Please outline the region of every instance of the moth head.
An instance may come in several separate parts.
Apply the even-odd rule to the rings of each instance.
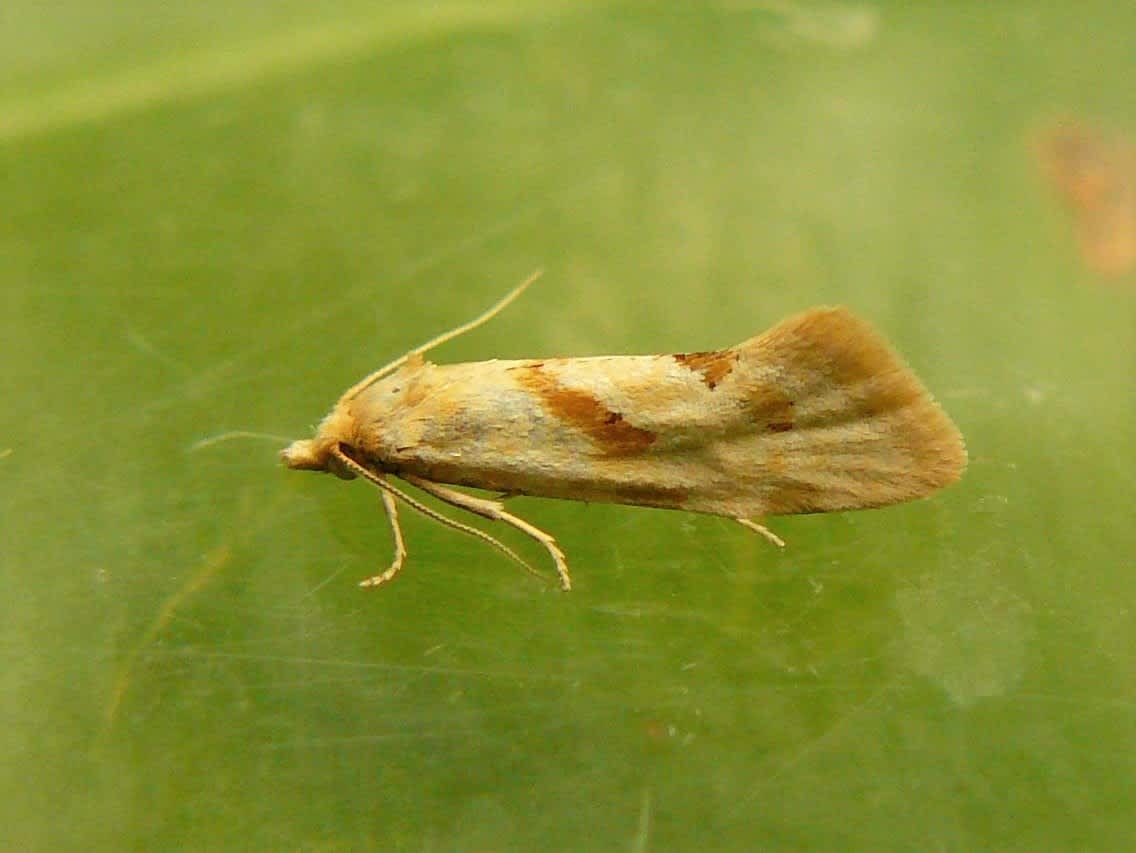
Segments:
[[[356,475],[344,466],[338,457],[337,450],[349,454],[354,442],[354,420],[344,406],[338,405],[321,423],[314,438],[294,441],[279,454],[288,468],[300,470],[310,470],[330,472],[343,479],[353,479]]]

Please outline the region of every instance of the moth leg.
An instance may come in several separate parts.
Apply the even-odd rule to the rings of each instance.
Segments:
[[[333,454],[345,468],[368,481],[378,488],[383,495],[401,500],[417,511],[429,518],[458,531],[479,539],[496,548],[536,577],[545,580],[543,576],[508,547],[483,531],[466,525],[442,515],[391,484],[379,473],[370,470],[340,451],[332,450]],[[392,567],[378,577],[382,578],[388,574],[393,575],[400,564],[396,550],[396,560]],[[397,519],[397,515],[393,515],[388,512],[388,519]],[[402,537],[400,529],[396,535],[396,541]],[[390,506],[384,499],[384,507]]]
[[[733,519],[748,529],[761,535],[768,541],[778,547],[783,548],[787,545],[783,540],[766,527],[749,519],[738,517]]]
[[[555,565],[561,582],[561,588],[567,591],[571,589],[571,580],[565,556],[552,536],[522,519],[507,512],[499,502],[476,497],[412,475],[402,474],[400,476],[415,486],[445,502],[495,521],[501,521],[519,530],[538,542],[547,550]]]
[[[394,497],[388,491],[380,490],[380,495],[382,499],[387,518],[390,524],[394,546],[394,554],[391,564],[386,570],[379,574],[365,579],[359,583],[359,587],[374,587],[390,581],[401,569],[407,554],[401,527],[398,520],[397,503]]]

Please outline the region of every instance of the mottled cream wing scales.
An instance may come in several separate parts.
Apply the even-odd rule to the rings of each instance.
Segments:
[[[621,412],[600,398],[594,389],[570,386],[542,362],[531,362],[512,371],[515,381],[532,395],[550,416],[576,429],[594,445],[593,454],[609,457],[623,457],[644,454],[659,438],[656,432],[633,425]],[[618,364],[609,364],[606,373],[618,375]]]
[[[780,540],[749,517],[875,507],[922,497],[957,480],[967,463],[961,435],[913,374],[869,326],[842,308],[817,308],[784,321],[767,332],[729,349],[664,355],[500,361],[437,365],[423,359],[429,343],[374,373],[345,393],[311,440],[295,442],[282,453],[289,467],[365,477],[381,489],[396,541],[395,559],[386,571],[368,581],[372,586],[393,578],[406,554],[393,505],[396,500],[491,544],[521,562],[507,547],[476,529],[445,518],[386,481],[398,476],[453,506],[514,527],[539,542],[553,559],[565,588],[570,585],[566,562],[553,537],[504,510],[500,502],[460,493],[441,484],[463,485],[513,494],[671,508],[733,517],[780,545]],[[472,329],[516,297],[521,287],[484,315],[461,328]]]

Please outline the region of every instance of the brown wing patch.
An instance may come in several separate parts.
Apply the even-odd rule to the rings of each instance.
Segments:
[[[658,438],[655,434],[627,423],[621,413],[613,411],[587,391],[565,387],[545,371],[541,363],[531,363],[516,371],[517,382],[537,396],[550,414],[578,429],[590,438],[604,456],[634,455],[645,451]]]
[[[848,395],[845,414],[864,417],[906,408],[924,399],[927,393],[903,363],[867,324],[844,309],[822,309],[812,310],[783,322],[754,341],[763,357],[770,357],[791,366],[795,379],[817,389],[841,389]]]
[[[792,430],[795,424],[795,404],[782,390],[771,383],[756,383],[747,390],[746,403],[754,421],[758,423],[760,428],[769,432],[786,432]]]
[[[734,350],[723,350],[688,353],[679,353],[672,356],[677,363],[701,375],[702,380],[711,391],[733,370],[739,356]]]

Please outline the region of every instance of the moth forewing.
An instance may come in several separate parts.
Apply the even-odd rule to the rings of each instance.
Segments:
[[[958,480],[968,461],[961,434],[907,366],[867,324],[842,308],[814,309],[782,323],[739,347],[742,362],[751,366],[750,381],[740,382],[758,427],[753,440],[765,450],[761,476],[745,476],[746,492],[763,494],[766,504],[761,511],[743,501],[737,508],[751,510],[748,514],[788,514],[871,508],[923,497]],[[733,461],[745,470],[742,458],[733,453]]]
[[[565,559],[553,537],[504,510],[501,502],[457,492],[443,483],[514,494],[670,508],[728,516],[781,542],[749,517],[876,507],[922,497],[958,479],[967,461],[960,434],[913,374],[870,327],[841,308],[817,308],[787,320],[763,334],[727,350],[667,355],[501,361],[435,365],[421,358],[421,349],[351,388],[321,424],[313,440],[295,442],[281,454],[289,467],[331,471],[345,477],[361,475],[383,490],[397,545],[392,567],[363,583],[374,586],[394,576],[405,553],[390,502],[393,498],[463,531],[481,537],[521,562],[508,548],[480,531],[445,518],[391,485],[387,476],[400,477],[448,504],[513,526],[540,543],[554,560],[564,588],[571,586]]]

